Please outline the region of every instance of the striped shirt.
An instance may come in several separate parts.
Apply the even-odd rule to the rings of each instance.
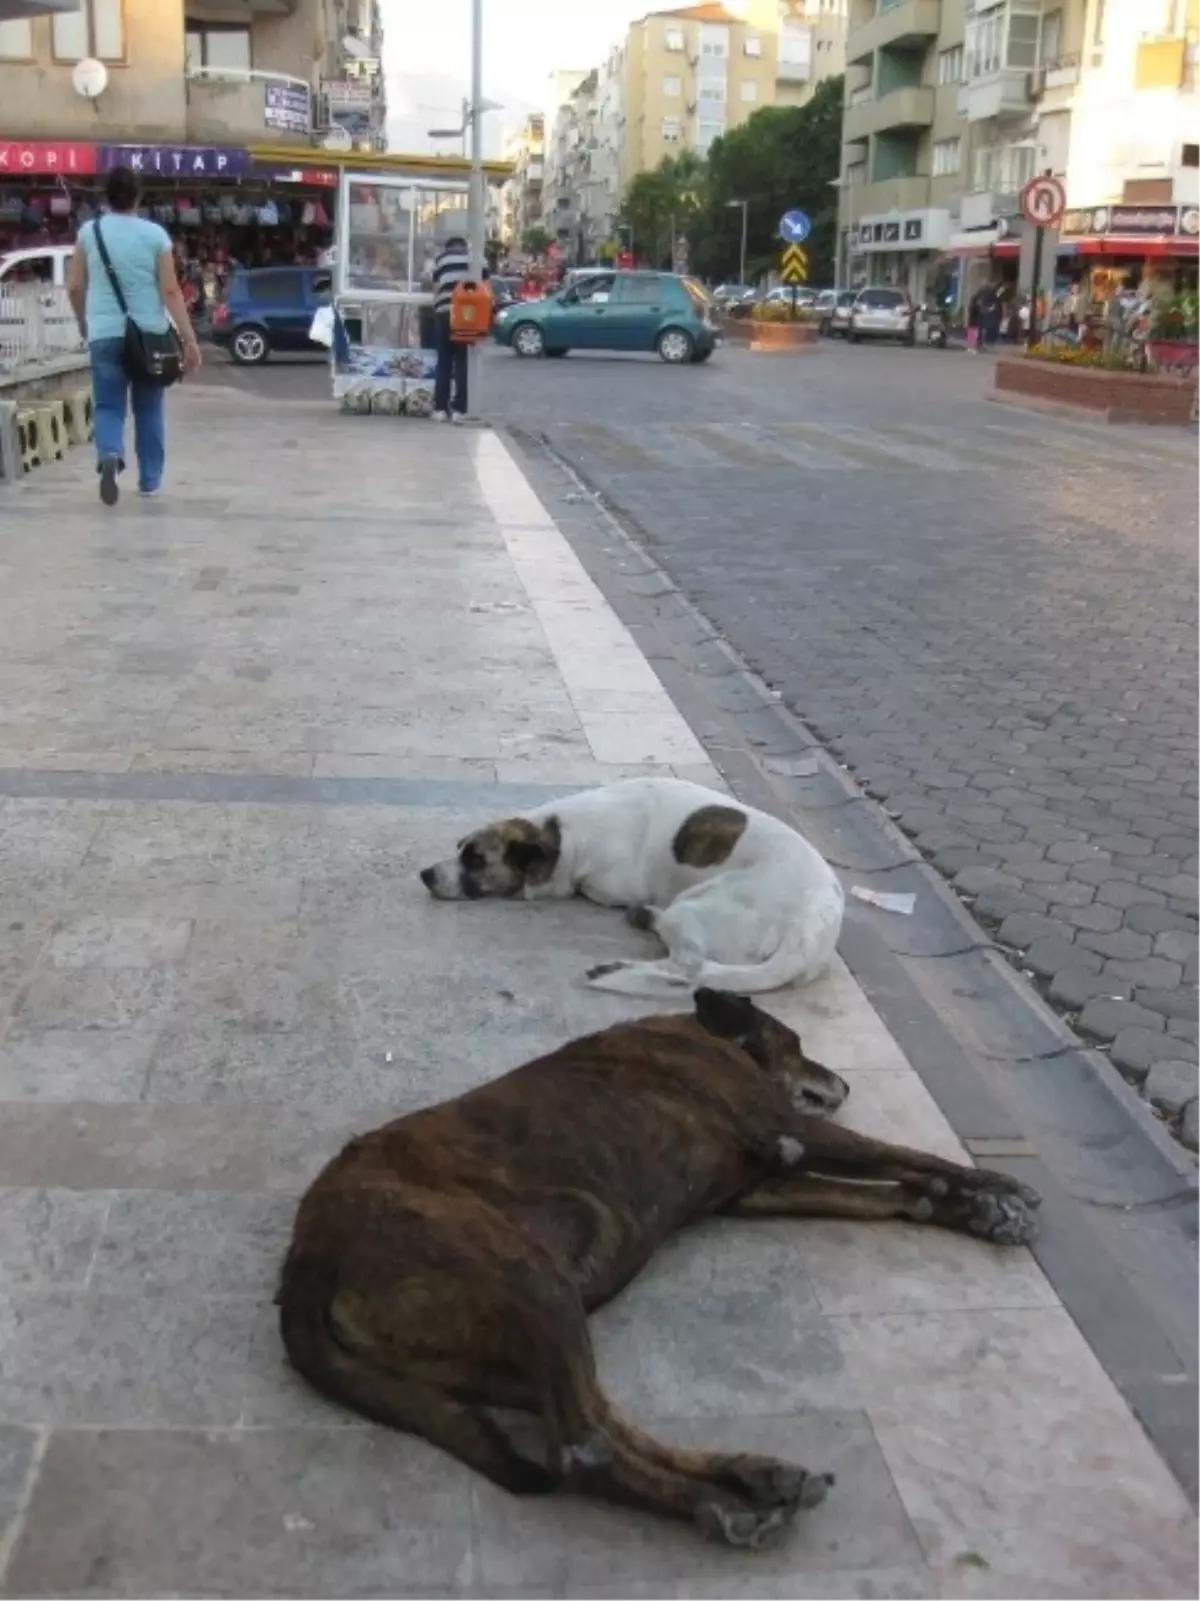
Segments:
[[[436,259],[433,271],[434,307],[435,313],[450,313],[453,289],[459,284],[470,279],[470,256],[464,251],[444,249]]]

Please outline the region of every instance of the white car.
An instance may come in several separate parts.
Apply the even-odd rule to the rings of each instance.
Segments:
[[[78,328],[66,291],[66,275],[74,244],[23,248],[0,255],[0,357],[9,365],[53,353],[65,353],[83,348]]]
[[[874,287],[860,290],[850,309],[847,326],[847,337],[852,344],[864,338],[896,339],[907,345],[915,344],[915,310],[906,292],[894,288]]]
[[[819,291],[805,286],[778,285],[770,290],[764,298],[766,303],[782,303],[790,305],[794,302],[798,308],[811,308],[818,298]]]

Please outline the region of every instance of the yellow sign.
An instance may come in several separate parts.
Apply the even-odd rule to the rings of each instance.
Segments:
[[[798,284],[806,282],[808,277],[808,254],[802,245],[790,245],[782,252],[781,275],[784,284]]]

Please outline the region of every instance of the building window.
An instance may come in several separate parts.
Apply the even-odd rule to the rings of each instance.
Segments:
[[[760,37],[756,35],[750,35],[745,38],[743,45],[744,54],[748,57],[759,58],[762,54],[762,42]]]
[[[742,80],[740,87],[740,98],[743,103],[754,103],[758,97],[758,84],[752,80]]]
[[[1040,20],[1037,15],[1015,13],[1010,15],[1006,51],[1006,62],[1009,68],[1027,69],[1035,66],[1038,58]]]
[[[1061,54],[1062,16],[1061,9],[1045,13],[1042,19],[1039,52],[1039,61],[1042,66],[1053,66],[1058,62]]]
[[[699,121],[696,142],[698,151],[702,154],[707,153],[713,143],[719,138],[723,137],[725,130],[724,124],[719,122]]]
[[[26,61],[33,59],[32,25],[28,19],[0,21],[0,60],[19,61]]]
[[[661,126],[661,131],[664,142],[677,142],[681,134],[681,125],[678,118],[663,118]]]
[[[1181,150],[1181,166],[1187,168],[1195,168],[1200,167],[1200,144],[1194,143],[1184,143]]]
[[[682,30],[677,28],[666,28],[664,37],[665,47],[668,51],[679,52],[684,51],[684,35]]]
[[[250,29],[234,24],[223,24],[188,20],[186,36],[186,69],[189,74],[205,69],[216,71],[250,71],[252,64]]]
[[[663,78],[663,93],[665,97],[675,98],[681,95],[681,80],[679,76],[670,75]]]
[[[725,85],[721,83],[703,84],[699,87],[698,98],[700,102],[707,102],[711,105],[718,104],[723,104],[726,98]]]
[[[961,83],[963,75],[964,55],[963,46],[956,46],[950,49],[940,52],[938,60],[938,83],[943,86]]]
[[[976,150],[974,156],[972,182],[972,191],[978,193],[984,193],[991,190],[994,151],[987,146]]]
[[[1093,46],[1098,49],[1102,48],[1105,42],[1106,16],[1106,0],[1095,0],[1093,16],[1092,39]]]
[[[76,62],[87,57],[113,62],[124,62],[125,52],[124,0],[83,0],[79,10],[71,13],[57,13],[52,16],[52,47],[54,59],[61,62]]]
[[[807,71],[810,65],[812,37],[810,29],[786,20],[782,23],[779,38],[779,61],[782,66]]]
[[[932,151],[932,174],[935,178],[959,173],[961,161],[961,137],[954,137],[933,142]]]

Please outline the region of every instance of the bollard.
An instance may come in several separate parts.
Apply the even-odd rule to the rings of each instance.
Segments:
[[[63,398],[64,423],[67,442],[71,444],[86,444],[93,438],[93,416],[92,395],[89,389],[80,389]]]
[[[0,482],[12,481],[20,477],[23,473],[21,432],[17,420],[18,413],[15,401],[0,401]]]
[[[37,411],[27,408],[17,411],[17,423],[19,435],[19,446],[22,471],[26,473],[42,464],[41,443],[41,430]]]
[[[66,451],[66,434],[63,401],[56,400],[37,408],[40,439],[40,452],[42,464],[63,458]]]

